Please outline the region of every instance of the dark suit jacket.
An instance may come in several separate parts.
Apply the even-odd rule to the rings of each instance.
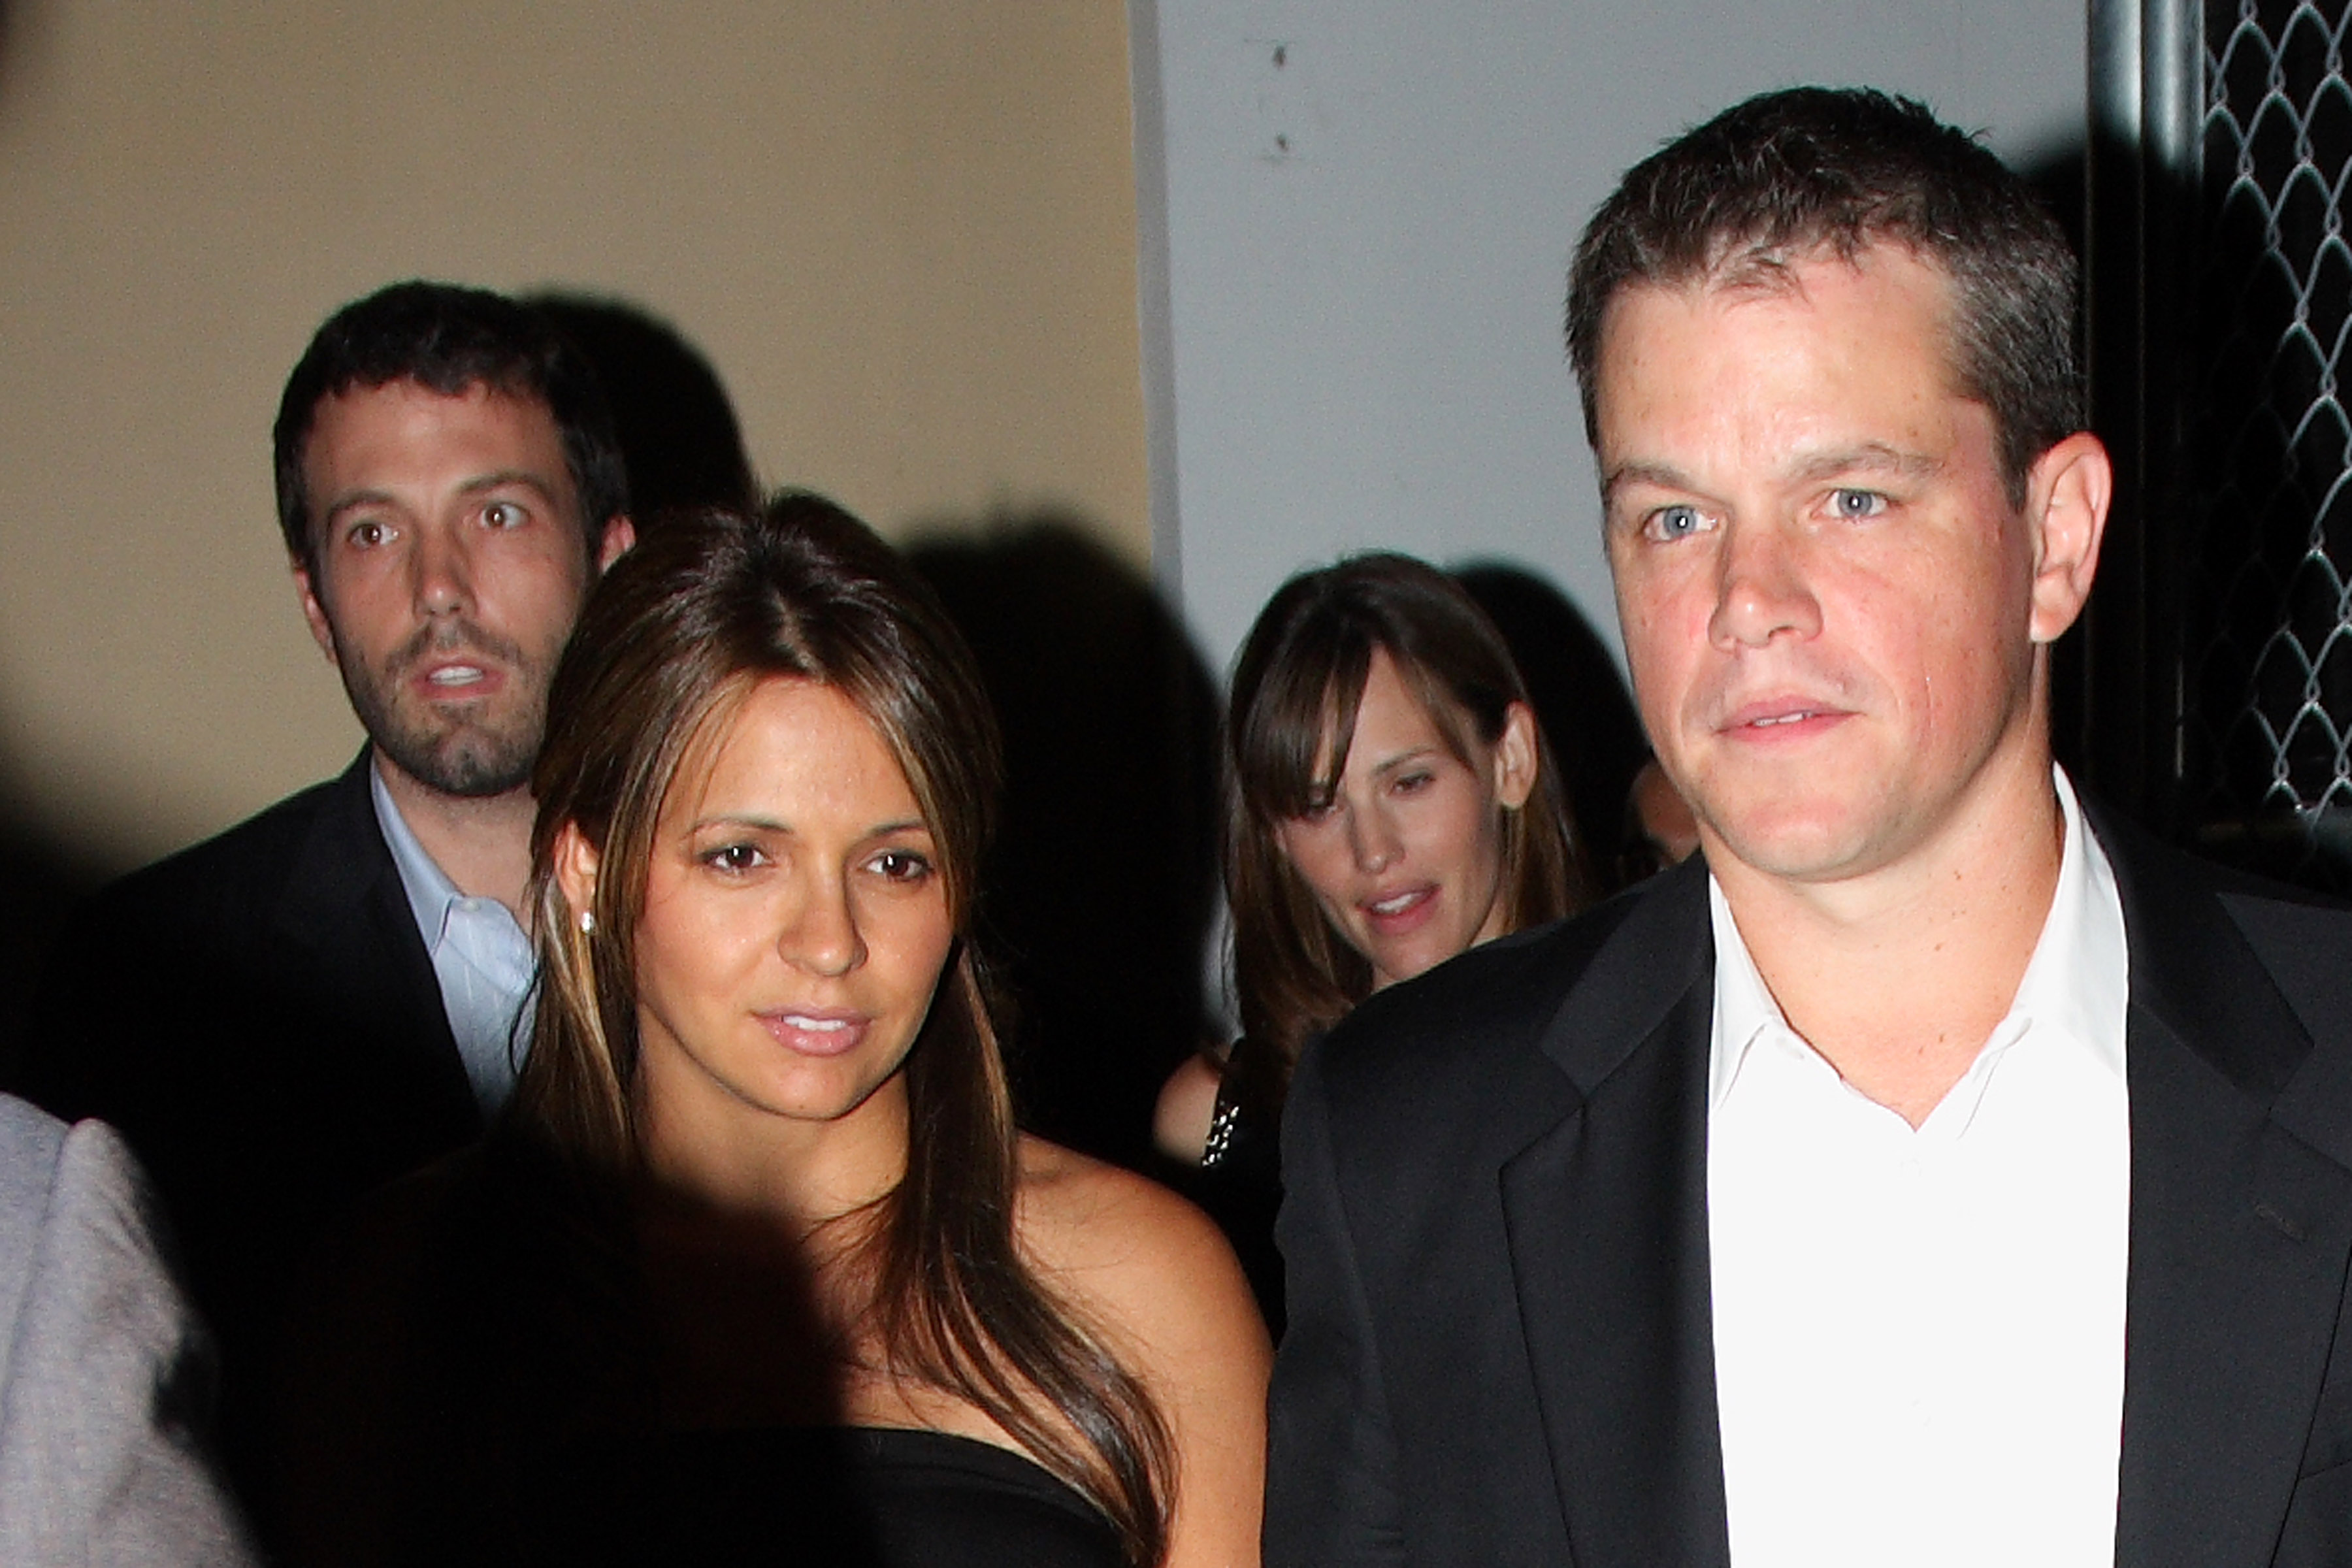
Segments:
[[[223,1342],[224,1435],[240,1481],[252,1482],[259,1408],[285,1293],[299,1263],[327,1224],[362,1194],[471,1140],[480,1118],[443,1009],[434,970],[373,812],[363,754],[340,777],[295,795],[227,832],[122,879],[85,905],[61,934],[6,1086],[67,1121],[98,1116],[118,1127],[149,1173],[181,1253],[191,1295]]]
[[[1705,1151],[1713,960],[1703,868],[1692,864],[1572,922],[1487,945],[1366,1004],[1301,1064],[1286,1112],[1282,1219],[1291,1315],[1273,1391],[1266,1563],[1659,1567],[1728,1561],[1712,1357]],[[2352,1335],[2343,1334],[2352,1242],[2352,914],[2202,868],[2127,829],[2099,821],[2126,913],[2131,973],[2126,1054],[2132,1145],[2126,1355],[2116,1561],[2126,1566],[2352,1563]]]

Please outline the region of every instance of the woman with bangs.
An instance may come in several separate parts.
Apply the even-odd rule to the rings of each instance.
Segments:
[[[1190,1565],[1255,1563],[1267,1346],[1230,1250],[1202,1215],[1149,1183],[1018,1133],[969,918],[999,783],[997,734],[968,654],[925,587],[862,524],[816,497],[791,495],[757,519],[717,511],[670,524],[615,566],[594,592],[551,690],[548,740],[534,774],[533,892],[541,979],[529,1056],[507,1119],[476,1156],[397,1190],[344,1256],[306,1355],[286,1453],[297,1562],[788,1562],[863,1564]]]
[[[1280,1274],[1270,1235],[1279,1192],[1274,1134],[1292,1069],[1304,1045],[1381,987],[1412,977],[1476,943],[1577,911],[1590,898],[1585,871],[1555,766],[1516,665],[1495,626],[1454,579],[1408,555],[1363,554],[1290,579],[1258,616],[1236,661],[1228,720],[1224,873],[1241,1036],[1224,1054],[1189,1060],[1163,1089],[1154,1131],[1160,1149],[1189,1168],[1187,1184],[1225,1228],[1277,1333],[1281,1326]]]

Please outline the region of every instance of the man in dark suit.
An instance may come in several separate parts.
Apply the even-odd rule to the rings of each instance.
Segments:
[[[289,1278],[323,1226],[361,1194],[472,1139],[512,1081],[515,1026],[531,975],[523,904],[532,812],[529,784],[554,664],[594,576],[632,540],[621,460],[593,373],[546,321],[502,296],[445,285],[406,282],[345,307],[320,329],[286,385],[274,439],[279,519],[305,619],[343,682],[370,742],[347,772],[108,889],[71,921],[38,993],[12,1087],[60,1117],[113,1122],[148,1169],[183,1255],[190,1292],[223,1342],[225,1439],[249,1489],[267,1368]]]
[[[1916,107],[1870,93],[1796,89],[1741,104],[1636,167],[1588,227],[1570,278],[1570,341],[1601,478],[1606,537],[1635,689],[1660,763],[1696,816],[1703,857],[1572,922],[1496,942],[1370,1001],[1302,1061],[1284,1128],[1289,1325],[1274,1377],[1267,1563],[1463,1564],[2352,1563],[2352,1347],[2338,1352],[2352,1242],[2352,916],[2204,868],[2081,806],[2050,758],[2047,653],[2089,593],[2111,488],[2106,455],[2081,427],[2071,257],[2046,215],[1990,153]]]

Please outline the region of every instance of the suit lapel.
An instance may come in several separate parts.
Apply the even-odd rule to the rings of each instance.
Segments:
[[[2125,902],[2132,973],[2126,1058],[2132,1135],[2127,1341],[2116,1561],[2126,1568],[2177,1563],[2209,1568],[2270,1562],[2308,1437],[2352,1247],[2352,1177],[2288,1130],[2311,1040],[2212,889],[2102,823]]]
[[[444,1086],[470,1107],[471,1092],[440,997],[438,981],[375,816],[366,772],[371,763],[365,752],[336,782],[332,798],[319,815],[295,861],[275,922],[275,934],[303,978],[330,975],[338,990],[337,1011],[343,1016],[378,1021],[369,1049],[412,1053],[415,1065],[448,1082]]]
[[[2132,973],[2126,1047],[2132,1136],[2127,1342],[2116,1549],[2120,1568],[2267,1563],[2303,1460],[2352,1254],[2352,1173],[2319,1149],[2343,1108],[2304,1071],[2312,1041],[2220,898],[2168,852],[2146,848],[2129,829],[2097,820],[2124,897]],[[1713,1366],[1705,1182],[1706,1066],[1712,985],[1703,871],[1688,868],[1648,897],[1604,947],[1547,1031],[1544,1047],[1582,1095],[1582,1104],[1504,1165],[1502,1192],[1515,1287],[1559,1500],[1579,1568],[1728,1562]]]
[[[1544,1047],[1578,1088],[1583,1103],[1503,1167],[1502,1197],[1515,1284],[1538,1403],[1574,1559],[1581,1568],[1728,1563],[1714,1378],[1706,1204],[1706,1071],[1713,983],[1704,868],[1694,864],[1668,876],[1602,948],[1545,1034]]]

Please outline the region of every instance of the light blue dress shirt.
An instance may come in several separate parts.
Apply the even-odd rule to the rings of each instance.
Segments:
[[[511,1090],[525,1050],[536,966],[530,942],[511,911],[496,899],[464,895],[425,851],[402,816],[378,770],[371,765],[369,778],[375,812],[435,969],[446,1016],[478,1105],[486,1117],[498,1111]]]

